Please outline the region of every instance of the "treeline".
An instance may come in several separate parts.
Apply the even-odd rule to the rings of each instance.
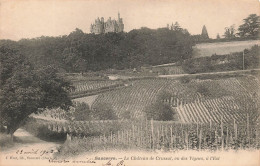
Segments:
[[[198,35],[192,35],[193,40],[197,43],[206,43],[223,42],[236,41],[255,40],[260,38],[260,16],[256,14],[250,14],[249,16],[244,19],[243,20],[243,24],[239,25],[237,29],[234,27],[236,27],[235,24],[232,25],[228,27],[225,27],[225,31],[223,35],[223,38],[220,37],[219,33],[217,34],[216,39],[212,39],[208,37],[208,34],[205,25],[204,26],[202,32],[202,34]]]
[[[170,30],[166,28],[162,28],[154,30],[146,28],[142,28],[137,30],[133,30],[127,33],[111,33],[95,35],[96,34],[87,34],[82,31],[83,30],[77,29],[68,35],[57,37],[42,37],[31,39],[23,39],[17,42],[8,40],[4,40],[0,41],[0,46],[7,46],[17,50],[22,54],[27,56],[36,67],[40,67],[48,65],[54,66],[61,72],[80,72],[106,70],[110,68],[117,69],[135,68],[144,65],[156,65],[165,63],[181,61],[190,58],[192,55],[192,47],[194,44],[189,33],[185,33],[181,31]]]
[[[182,65],[183,70],[186,72],[191,74],[196,73],[212,72],[223,71],[239,70],[246,69],[252,69],[259,68],[260,64],[260,59],[259,54],[260,56],[260,46],[256,45],[249,49],[245,49],[243,52],[239,52],[225,55],[219,55],[213,54],[212,56],[208,57],[204,57],[189,59],[184,61]],[[243,53],[244,51],[244,61],[243,58]]]

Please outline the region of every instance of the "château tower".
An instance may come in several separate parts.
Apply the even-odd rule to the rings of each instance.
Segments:
[[[106,33],[111,32],[123,32],[124,28],[123,20],[124,19],[120,18],[120,13],[118,13],[118,18],[117,20],[113,19],[113,21],[110,16],[106,22],[104,22],[104,18],[102,17],[101,16],[101,20],[98,18],[96,19],[94,24],[91,24],[90,28],[90,32],[96,34]]]

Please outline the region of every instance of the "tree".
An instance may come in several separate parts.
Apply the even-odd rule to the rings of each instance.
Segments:
[[[171,107],[168,103],[165,103],[160,101],[156,101],[156,102],[151,104],[150,106],[146,107],[145,112],[146,116],[148,120],[152,119],[157,120],[167,121],[172,120],[174,119],[174,115],[175,113]]]
[[[195,44],[187,30],[181,28],[177,22],[175,25],[175,30],[170,30],[166,28],[151,29],[147,28],[135,29],[129,32],[115,33],[108,33],[96,35],[94,34],[86,34],[79,29],[77,29],[66,36],[67,35],[56,37],[41,37],[30,39],[24,39],[16,42],[14,41],[0,40],[0,46],[11,44],[20,51],[20,53],[26,56],[34,66],[36,68],[42,68],[42,67],[50,64],[56,67],[61,72],[81,72],[105,70],[111,68],[118,69],[137,68],[145,64],[153,65],[181,61],[190,58],[192,54],[192,46]]]
[[[245,55],[245,68],[247,69],[251,69],[258,68],[260,65],[260,56],[259,58],[260,52],[260,46],[256,45],[252,46],[254,47],[250,47],[252,48],[248,50],[249,49],[245,49],[244,51]]]
[[[157,96],[156,100],[159,101],[164,102],[162,101],[169,100],[170,100],[172,96],[173,98],[174,95],[167,91],[163,91],[161,92],[157,95]]]
[[[216,37],[216,39],[220,39],[220,37],[219,32]]]
[[[75,111],[73,112],[73,116],[75,119],[73,120],[80,121],[84,121],[91,120],[91,111],[88,104],[87,104],[83,102],[81,103],[82,102],[77,102],[75,105]]]
[[[39,112],[47,108],[55,108],[60,107],[66,110],[72,104],[67,91],[71,88],[70,83],[65,81],[61,78],[57,76],[55,69],[49,66],[41,69],[36,70],[28,61],[26,58],[17,51],[6,47],[0,47],[0,73],[1,77],[0,84],[0,103],[1,107],[0,111],[1,115],[1,124],[7,126],[7,133],[11,135],[13,141],[13,134],[22,124],[30,114]]]
[[[174,26],[172,23],[171,30],[178,31],[182,31],[182,29],[179,24],[178,22],[175,22]]]
[[[92,113],[93,118],[97,120],[114,120],[118,119],[118,118],[115,113],[112,107],[112,106],[107,103],[100,103],[95,107],[93,108]]]
[[[153,118],[155,120],[161,120],[165,121],[174,120],[175,118],[175,116],[174,116],[176,113],[171,107],[169,102],[166,101],[170,101],[171,97],[175,97],[174,95],[167,91],[163,91],[158,94],[155,102],[150,105],[151,106],[146,107],[145,112],[147,119],[151,119]]]
[[[239,32],[237,33],[240,37],[244,38],[242,37],[257,37],[257,35],[259,35],[260,20],[260,16],[258,16],[255,14],[250,14],[248,17],[243,20],[244,22],[244,24],[240,25],[238,29]]]
[[[208,33],[205,25],[204,25],[202,29],[201,37],[204,39],[209,39]]]
[[[231,39],[236,37],[236,32],[235,34],[236,29],[235,31],[235,25],[231,25],[230,27],[225,27],[225,31],[223,36],[228,39]]]

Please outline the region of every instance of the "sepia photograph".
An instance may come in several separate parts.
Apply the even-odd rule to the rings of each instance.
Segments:
[[[260,166],[260,0],[254,0],[0,0],[0,166],[7,166],[84,166],[175,166]]]

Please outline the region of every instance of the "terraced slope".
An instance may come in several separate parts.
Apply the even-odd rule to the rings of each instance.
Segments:
[[[120,89],[99,95],[93,104],[93,107],[103,102],[112,105],[118,116],[122,118],[123,113],[129,111],[132,118],[139,118],[144,116],[144,111],[147,106],[156,101],[156,98],[159,93],[166,91],[170,93],[174,96],[174,100],[182,101],[183,105],[177,109],[179,114],[180,120],[184,122],[194,122],[198,121],[204,123],[208,122],[210,118],[212,121],[219,122],[222,116],[226,122],[234,118],[238,120],[243,120],[245,117],[244,108],[239,107],[249,101],[251,101],[252,97],[259,101],[259,85],[257,79],[251,76],[243,76],[239,77],[224,78],[213,80],[209,79],[203,80],[194,79],[188,83],[182,83],[178,80],[164,79],[150,79],[134,81],[132,86],[122,89]],[[204,87],[208,90],[206,95],[198,92],[198,87]],[[182,115],[180,111],[184,111]],[[243,111],[243,114],[239,112]]]

